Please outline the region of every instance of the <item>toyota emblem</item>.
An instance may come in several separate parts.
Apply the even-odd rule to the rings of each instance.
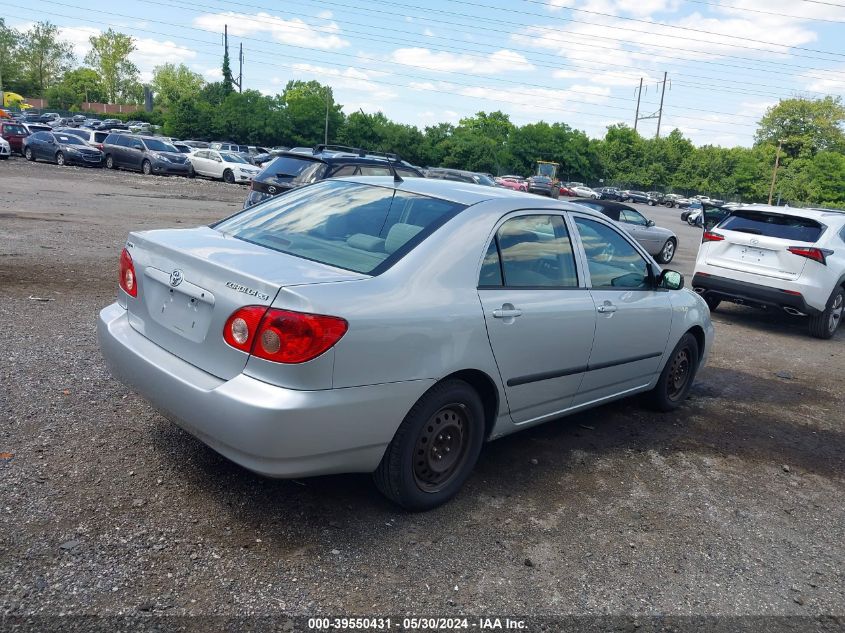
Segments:
[[[268,188],[268,192],[271,194],[275,194],[277,192],[277,188],[274,186],[269,186]]]
[[[176,269],[171,273],[170,278],[170,283],[171,287],[175,287],[179,285],[183,280],[183,273],[180,269]]]
[[[759,240],[755,238],[753,238],[750,240],[750,244],[755,245],[759,243]]]

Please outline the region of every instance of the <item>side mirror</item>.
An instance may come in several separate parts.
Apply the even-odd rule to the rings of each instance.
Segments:
[[[649,219],[648,218],[646,225],[647,227],[651,227],[655,226],[655,222],[653,220]]]
[[[143,145],[139,143],[133,143],[132,148],[135,149],[139,150],[143,150]]]
[[[682,274],[676,271],[667,269],[662,271],[659,276],[657,282],[657,287],[669,290],[681,290],[684,286],[684,278]]]

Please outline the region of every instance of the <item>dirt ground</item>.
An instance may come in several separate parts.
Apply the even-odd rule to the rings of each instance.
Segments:
[[[382,498],[366,476],[338,476],[292,481],[264,479],[235,466],[160,416],[146,402],[109,376],[97,348],[94,317],[116,296],[118,257],[128,230],[207,223],[239,209],[247,189],[222,183],[33,164],[17,158],[0,163],[0,611],[5,616],[80,614],[268,615],[272,614],[517,615],[845,615],[845,331],[829,342],[810,338],[803,320],[729,305],[715,312],[716,342],[709,364],[699,375],[689,402],[674,414],[658,415],[629,399],[487,444],[476,471],[461,494],[445,507],[423,514],[402,513]],[[679,233],[681,242],[675,267],[690,276],[699,237],[673,210],[644,208],[645,214]]]

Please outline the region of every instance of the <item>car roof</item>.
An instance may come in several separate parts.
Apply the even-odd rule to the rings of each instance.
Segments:
[[[819,220],[832,217],[845,217],[845,211],[832,209],[809,208],[778,206],[763,204],[746,204],[733,208],[732,211],[760,211],[776,213],[792,216],[809,218]]]
[[[410,193],[439,198],[468,206],[490,200],[506,200],[523,201],[523,208],[553,208],[582,211],[590,214],[599,215],[596,211],[586,207],[509,189],[449,180],[421,178],[406,178],[400,183],[395,182],[393,178],[388,176],[355,176],[342,178],[342,180],[392,188]]]

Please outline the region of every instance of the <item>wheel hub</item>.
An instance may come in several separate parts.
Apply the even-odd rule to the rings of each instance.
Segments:
[[[832,307],[829,320],[829,331],[834,333],[837,328],[841,319],[843,311],[843,296],[839,293]]]
[[[432,492],[442,489],[459,469],[467,456],[469,427],[465,408],[457,403],[439,409],[424,425],[417,440],[414,450],[414,477],[421,489]]]
[[[669,394],[670,398],[677,398],[683,390],[688,379],[690,367],[689,354],[687,350],[683,349],[678,352],[673,359],[670,369],[669,380]]]

